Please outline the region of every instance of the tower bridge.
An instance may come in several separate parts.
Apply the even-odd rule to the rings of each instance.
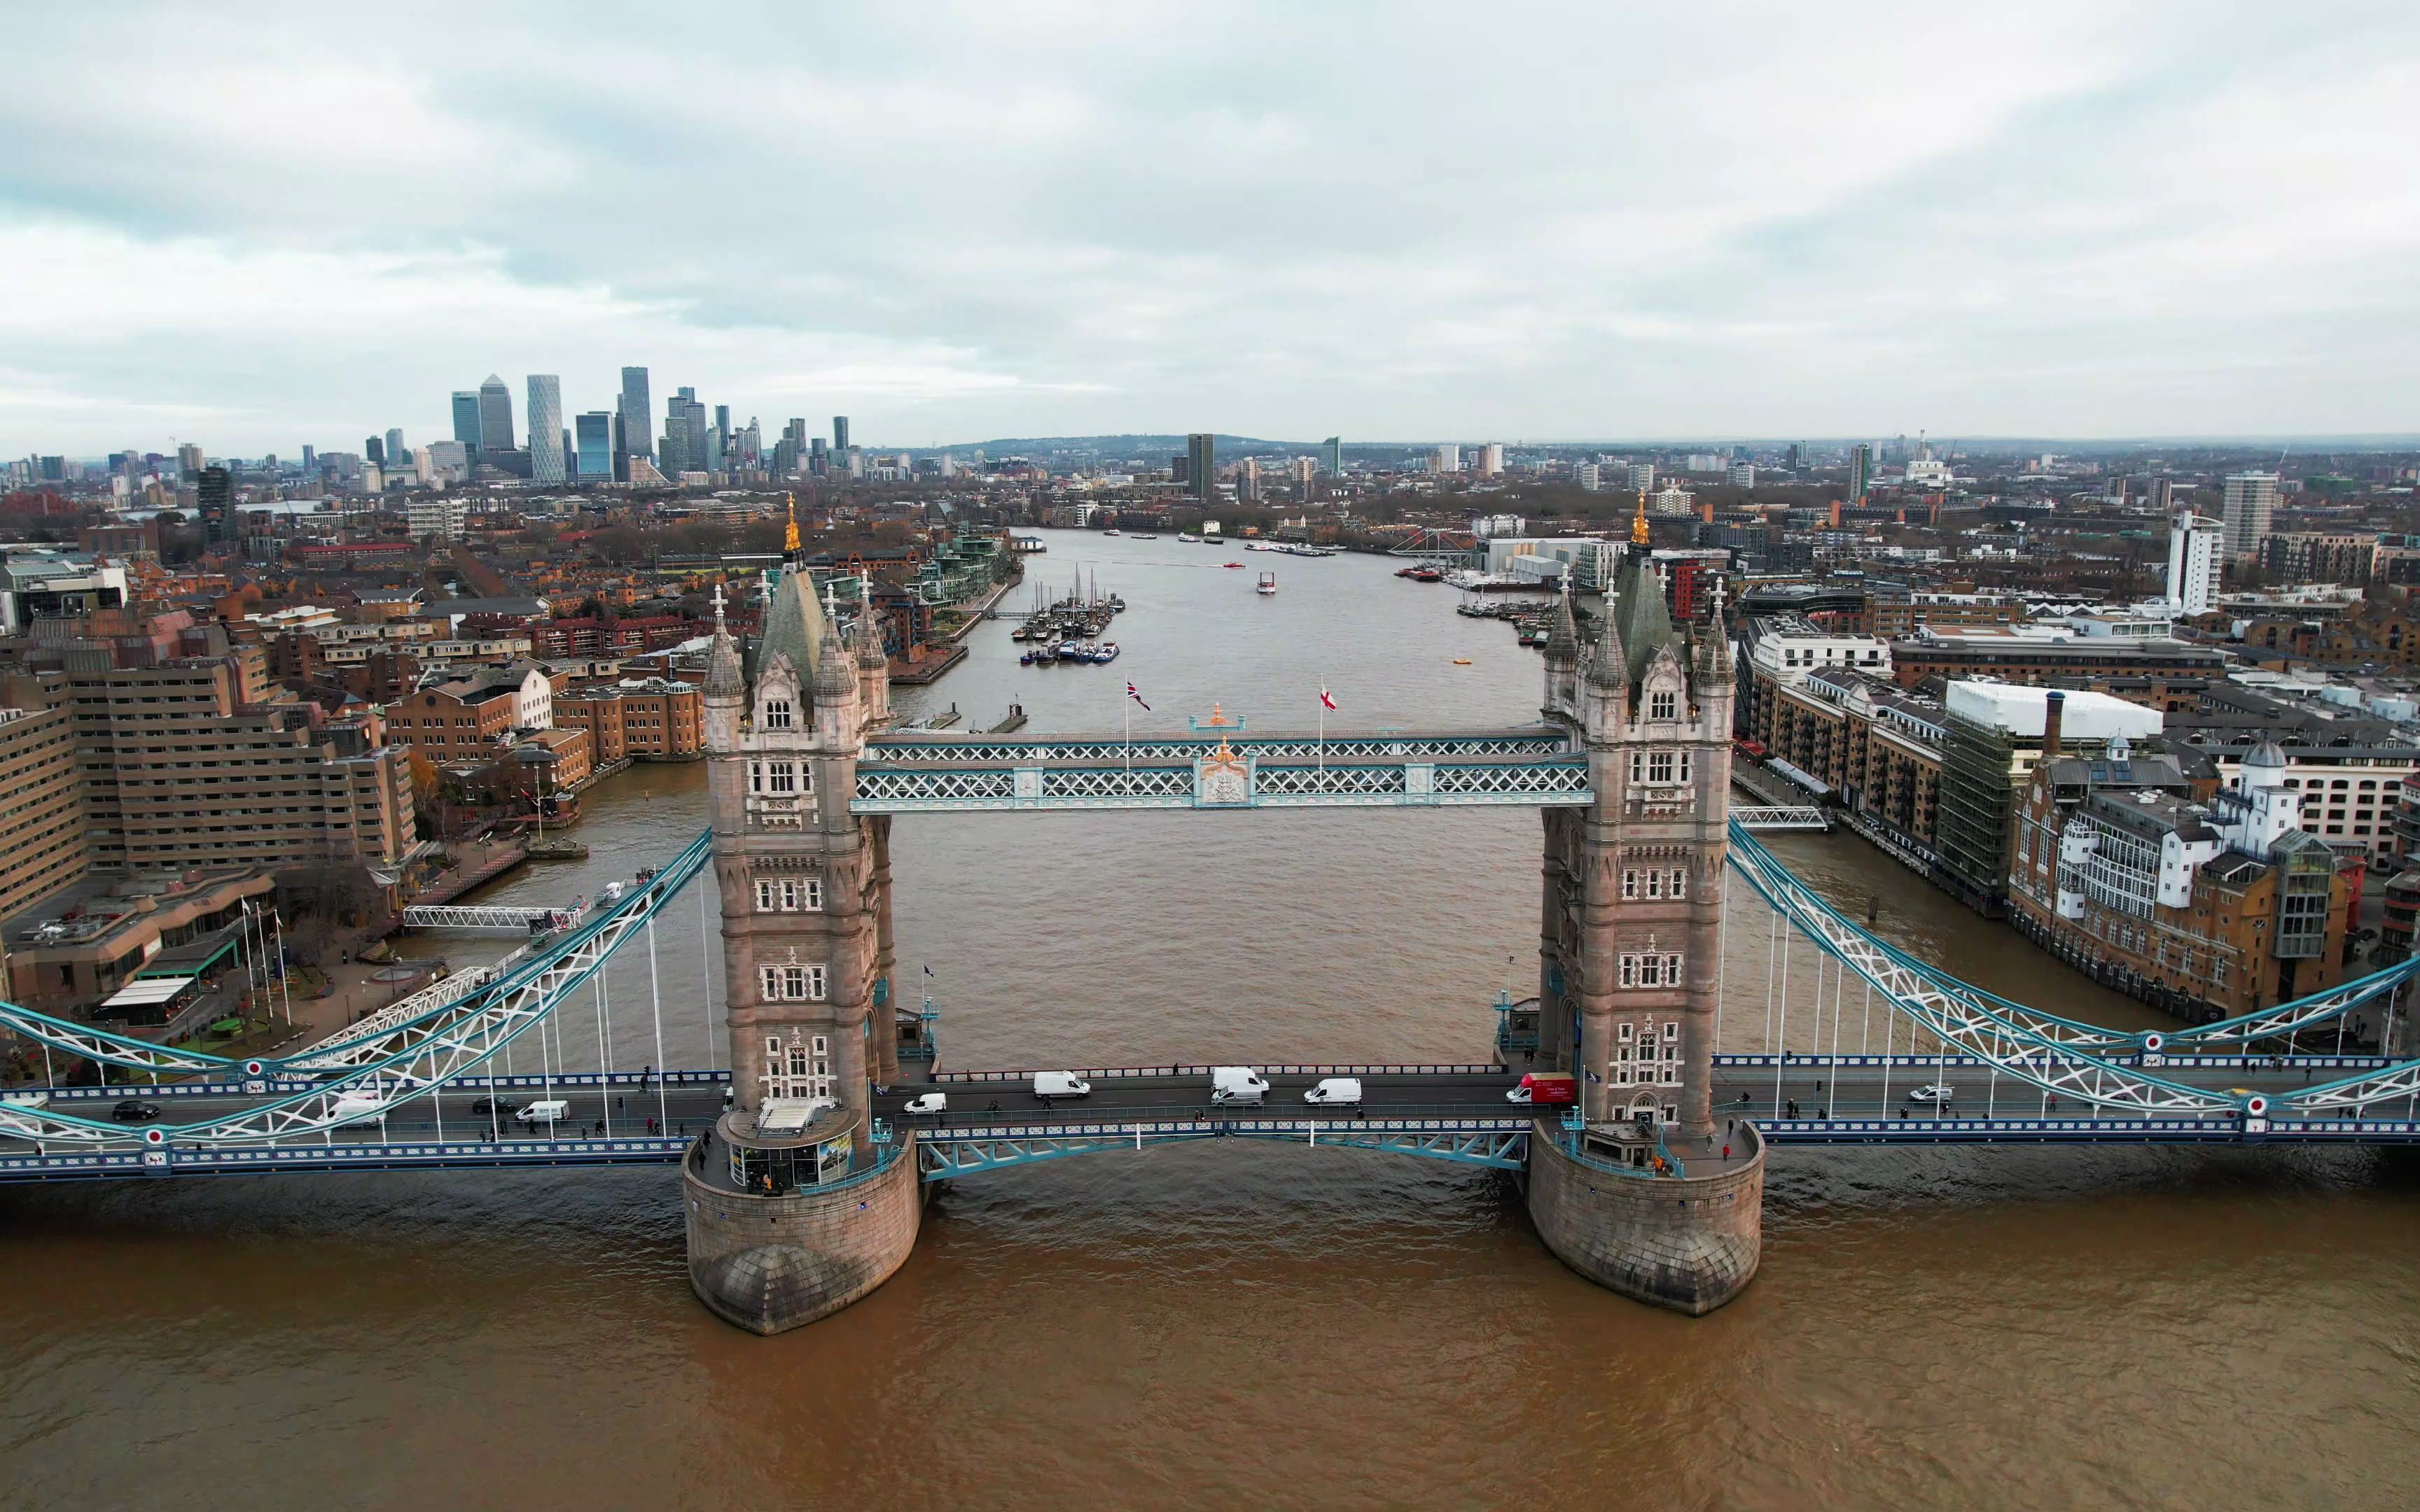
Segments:
[[[494,965],[433,986],[287,1057],[226,1058],[0,1003],[0,1027],[141,1087],[161,1116],[137,1129],[108,1116],[126,1086],[0,1095],[0,1181],[651,1163],[678,1164],[692,1286],[718,1315],[768,1334],[812,1321],[868,1293],[908,1258],[931,1186],[1041,1162],[1233,1137],[1404,1155],[1510,1172],[1545,1244],[1574,1269],[1624,1294],[1698,1314],[1736,1296],[1759,1264],[1763,1163],[1771,1143],[2420,1143],[2420,1061],[2346,1053],[2344,1026],[2356,1011],[2391,1020],[2415,963],[2236,1019],[2164,1033],[2118,1032],[1983,992],[1875,937],[1825,903],[1748,832],[1821,825],[1821,810],[1729,809],[1730,654],[1723,623],[1677,627],[1634,561],[1588,644],[1564,601],[1549,636],[1539,722],[1511,729],[1256,732],[1217,711],[1184,733],[962,736],[891,729],[887,660],[867,638],[845,645],[796,570],[782,576],[756,640],[743,647],[718,617],[705,691],[710,827],[690,845]],[[1204,1064],[1092,1069],[1081,1103],[1039,1103],[1028,1073],[939,1070],[933,1014],[895,1000],[890,826],[898,814],[1148,808],[1415,807],[1508,804],[1540,810],[1540,956],[1535,996],[1499,1002],[1494,1057],[1457,1066],[1260,1066],[1274,1087],[1265,1105],[1214,1103]],[[655,935],[694,880],[699,931],[721,933],[721,990],[674,995],[706,1012],[727,1067],[667,1072]],[[1813,1052],[1723,1055],[1725,879],[1743,877],[1769,931],[1765,1044],[1792,1043],[1791,1013],[1814,1013]],[[655,1030],[645,1072],[613,1070],[600,967],[625,947],[643,952]],[[1506,1096],[1528,1071],[1575,1077],[1575,1107],[1525,1107]],[[563,1033],[593,1004],[603,1072],[561,1070]],[[1325,1075],[1361,1080],[1359,1106],[1311,1106],[1302,1093]],[[1812,1003],[1792,980],[1801,945],[1814,951]],[[555,1111],[535,1123],[513,1111],[522,1099]],[[947,1107],[911,1113],[910,1100],[937,1090]]]

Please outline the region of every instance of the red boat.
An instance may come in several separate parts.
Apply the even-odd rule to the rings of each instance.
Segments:
[[[1242,569],[1246,564],[1236,561],[1229,561],[1222,564],[1224,567],[1232,569]]]

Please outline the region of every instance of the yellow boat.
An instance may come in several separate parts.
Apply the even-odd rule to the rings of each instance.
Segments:
[[[1452,664],[1458,666],[1467,666],[1472,665],[1471,658],[1453,658]]]

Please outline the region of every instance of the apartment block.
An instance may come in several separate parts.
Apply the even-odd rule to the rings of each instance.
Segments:
[[[703,756],[702,693],[696,685],[649,678],[576,689],[556,697],[556,716],[562,726],[588,731],[597,764],[603,767],[627,759],[645,761],[685,761]]]

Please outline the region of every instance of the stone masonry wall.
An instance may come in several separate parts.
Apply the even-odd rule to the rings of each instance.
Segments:
[[[726,1320],[765,1335],[784,1332],[830,1315],[870,1293],[904,1263],[917,1239],[923,1200],[911,1134],[890,1166],[875,1178],[829,1193],[808,1192],[775,1197],[737,1195],[706,1184],[683,1163],[689,1268],[694,1289],[708,1307]],[[719,1144],[706,1158],[721,1158]]]
[[[1529,1141],[1528,1208],[1540,1235],[1552,1253],[1576,1272],[1626,1296],[1699,1316],[1730,1302],[1749,1283],[1760,1262],[1764,1152],[1761,1142],[1752,1161],[1714,1177],[1652,1180],[1616,1175],[1581,1165],[1543,1130]]]

